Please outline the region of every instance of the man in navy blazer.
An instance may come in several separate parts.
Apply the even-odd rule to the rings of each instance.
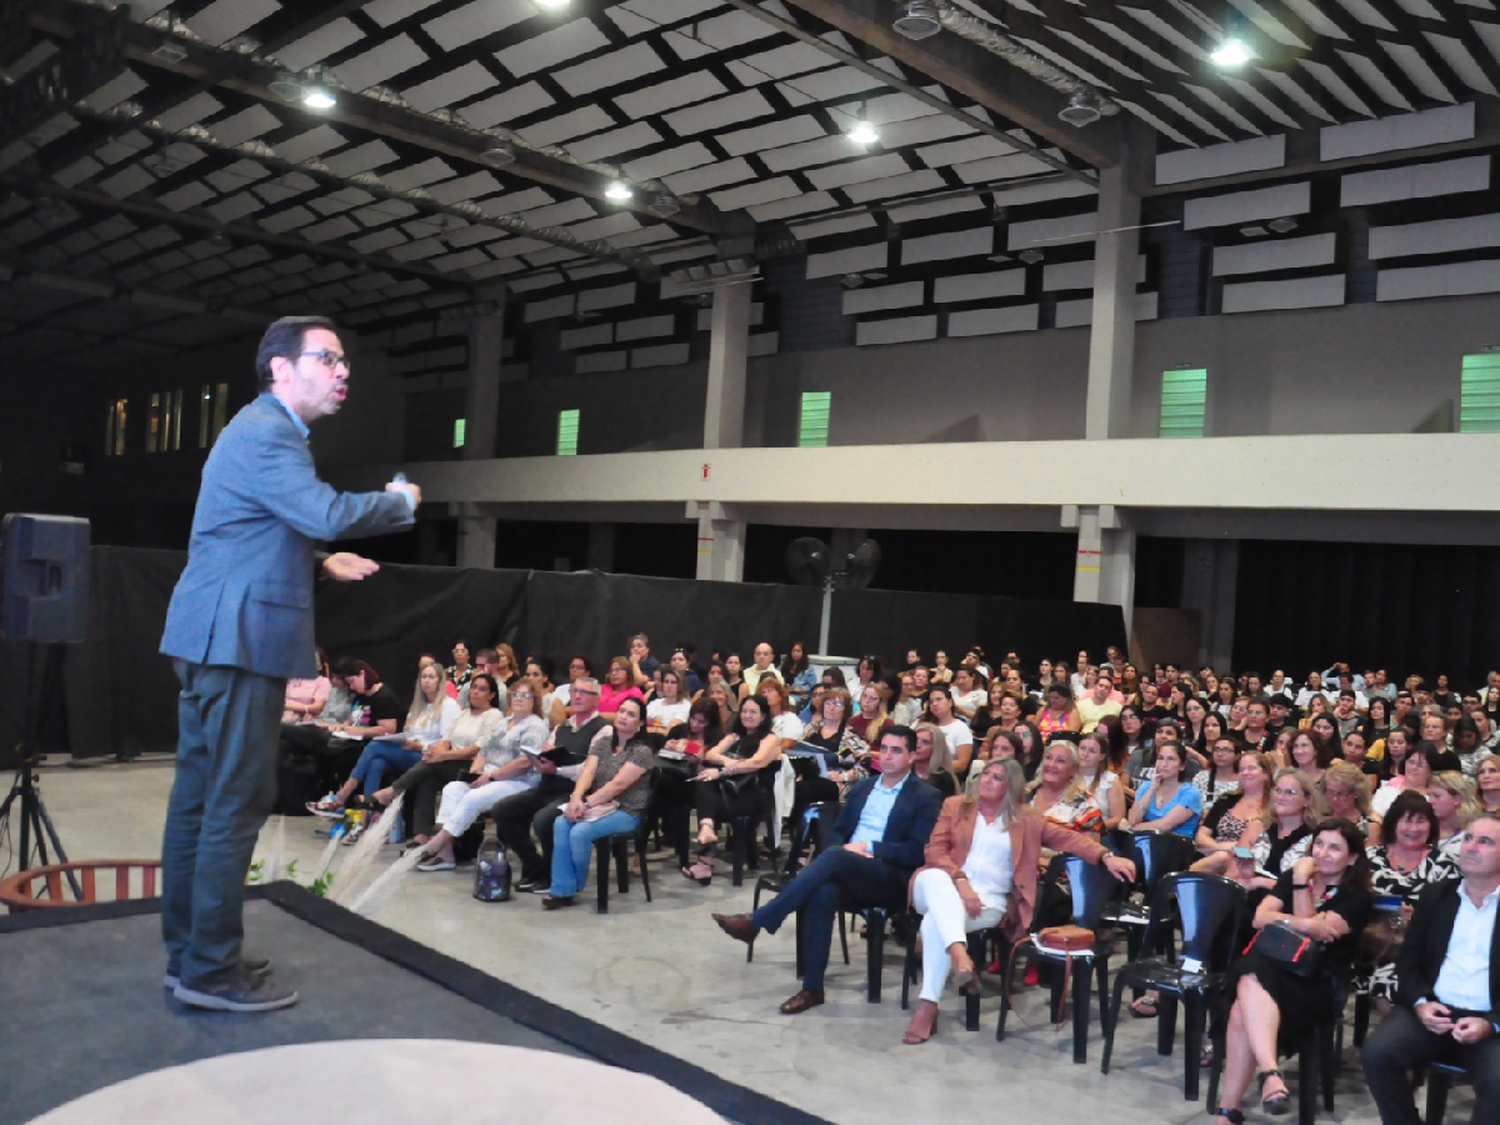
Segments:
[[[1368,1083],[1384,1125],[1420,1125],[1408,1072],[1433,1060],[1459,1064],[1467,1070],[1476,1095],[1471,1125],[1491,1125],[1500,1120],[1500,1018],[1494,1007],[1500,1000],[1500,926],[1497,922],[1497,905],[1500,901],[1500,815],[1485,811],[1474,818],[1466,828],[1458,859],[1461,880],[1429,885],[1420,895],[1397,961],[1398,1003],[1364,1044],[1362,1055]]]
[[[176,771],[163,840],[163,932],[168,955],[166,983],[180,1000],[193,1006],[232,1011],[264,1011],[296,1003],[297,993],[273,982],[267,959],[242,957],[243,888],[258,833],[274,803],[276,755],[286,679],[314,675],[315,542],[390,532],[411,526],[421,492],[403,481],[391,482],[382,493],[340,494],[318,478],[307,444],[309,424],[338,411],[348,394],[349,367],[332,322],[320,317],[287,317],[272,323],[261,340],[255,362],[262,392],[223,429],[205,463],[192,527],[188,560],[170,601],[160,650],[172,658],[181,685]],[[374,562],[345,552],[324,558],[321,571],[335,580],[360,580],[378,569]]]
[[[752,914],[712,915],[716,922],[728,935],[749,944],[762,929],[774,933],[789,916],[802,909],[804,972],[802,989],[780,1006],[782,1014],[796,1014],[824,1003],[824,976],[829,957],[835,916],[845,899],[867,906],[898,906],[904,901],[909,877],[924,861],[924,850],[941,808],[941,793],[910,773],[916,734],[907,726],[893,726],[880,737],[881,775],[856,784],[841,812],[825,849],[780,893]]]

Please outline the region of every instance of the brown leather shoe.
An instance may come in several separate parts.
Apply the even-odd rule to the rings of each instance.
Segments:
[[[779,1006],[780,1013],[788,1015],[799,1014],[817,1006],[822,1005],[825,1001],[825,994],[823,990],[801,990]]]
[[[747,944],[752,944],[757,935],[758,931],[752,920],[752,916],[748,914],[741,914],[727,915],[716,913],[710,915],[718,926],[729,936]]]

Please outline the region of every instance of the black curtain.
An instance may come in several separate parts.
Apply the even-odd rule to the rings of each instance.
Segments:
[[[623,654],[630,634],[646,631],[659,658],[680,642],[695,641],[703,660],[715,646],[743,652],[764,639],[782,654],[794,640],[817,645],[822,592],[798,586],[697,581],[582,572],[464,569],[384,563],[378,573],[360,583],[320,582],[316,593],[317,637],[330,656],[358,656],[371,662],[400,696],[410,696],[418,653],[429,650],[446,661],[455,638],[465,637],[473,649],[504,639],[521,654],[546,653],[562,664],[574,652],[592,657],[600,671],[609,657]],[[90,622],[86,643],[49,647],[45,658],[64,667],[46,677],[52,702],[42,699],[43,747],[83,758],[172,751],[176,740],[176,682],[169,661],[157,652],[169,598],[186,558],[182,552],[95,546],[91,552]],[[976,639],[993,655],[1007,647],[1058,654],[1124,641],[1119,608],[960,595],[862,590],[834,594],[831,647],[843,656],[877,653],[896,663],[912,645],[925,653],[946,646],[957,660]],[[20,739],[27,648],[13,643],[0,645],[0,734],[11,748]]]
[[[1497,627],[1500,623],[1500,553],[1489,547],[1247,541],[1241,545],[1233,658],[1235,668],[1265,670],[1281,667],[1295,680],[1344,659],[1357,670],[1384,666],[1395,680],[1417,671],[1431,681],[1438,672],[1447,672],[1455,685],[1478,685],[1497,662]]]

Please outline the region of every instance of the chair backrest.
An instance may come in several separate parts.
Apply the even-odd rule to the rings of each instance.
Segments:
[[[1181,956],[1200,961],[1206,972],[1221,972],[1226,970],[1235,952],[1247,902],[1246,891],[1236,882],[1223,876],[1194,872],[1178,872],[1165,875],[1157,886],[1152,902],[1151,923],[1142,947],[1148,949],[1156,948],[1153,931],[1160,925],[1172,925],[1171,901],[1175,899],[1182,928]]]
[[[1098,928],[1102,912],[1110,900],[1116,883],[1114,876],[1102,865],[1092,864],[1077,856],[1060,854],[1053,857],[1045,877],[1035,917],[1034,929],[1041,928],[1041,919],[1054,917],[1048,907],[1053,896],[1059,893],[1058,881],[1065,873],[1071,898],[1071,923],[1093,930]]]
[[[1140,881],[1149,899],[1156,886],[1164,876],[1187,869],[1198,856],[1192,839],[1173,832],[1149,831],[1135,833],[1133,843],[1134,855],[1139,868]]]

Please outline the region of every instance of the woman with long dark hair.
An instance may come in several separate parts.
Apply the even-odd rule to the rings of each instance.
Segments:
[[[1317,825],[1310,852],[1285,871],[1257,908],[1252,922],[1257,932],[1274,923],[1285,926],[1298,935],[1325,943],[1321,970],[1311,978],[1292,974],[1284,964],[1250,948],[1232,968],[1226,993],[1233,997],[1225,1040],[1225,1059],[1221,1101],[1215,1115],[1237,1125],[1245,1120],[1239,1106],[1257,1069],[1262,1077],[1261,1109],[1275,1116],[1290,1110],[1289,1090],[1277,1066],[1280,1051],[1287,1045],[1282,1029],[1300,1035],[1308,1025],[1328,1020],[1333,1014],[1337,989],[1348,976],[1359,938],[1373,910],[1369,864],[1359,830],[1345,820],[1330,820]],[[1314,1076],[1302,1075],[1302,1081],[1315,1081]]]
[[[732,732],[703,754],[703,770],[698,774],[699,853],[693,867],[683,869],[684,875],[706,887],[711,881],[715,848],[719,841],[716,824],[740,815],[753,815],[760,805],[759,785],[770,783],[764,775],[780,767],[782,755],[781,740],[773,730],[770,709],[765,699],[757,695],[750,695],[740,702],[737,719]]]

